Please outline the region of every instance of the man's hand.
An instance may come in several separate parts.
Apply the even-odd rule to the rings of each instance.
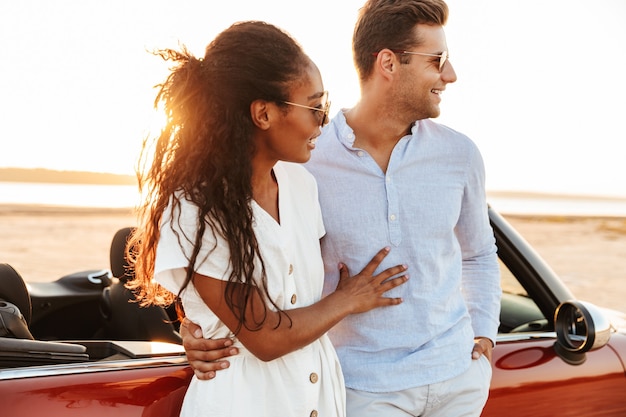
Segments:
[[[475,360],[479,359],[481,355],[485,355],[486,358],[491,362],[492,357],[493,343],[489,338],[485,337],[476,337],[474,340],[474,345],[472,353],[472,359]]]
[[[188,361],[198,379],[203,380],[208,380],[216,377],[216,371],[223,369],[228,368],[230,364],[227,360],[222,359],[239,353],[237,348],[231,347],[233,343],[231,339],[226,338],[220,339],[204,339],[200,327],[186,318],[181,323],[180,331]]]

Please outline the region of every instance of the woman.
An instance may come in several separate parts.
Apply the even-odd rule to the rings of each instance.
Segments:
[[[161,55],[177,64],[161,88],[156,100],[163,103],[167,118],[167,125],[156,140],[152,162],[140,182],[148,197],[141,209],[141,224],[127,247],[132,247],[136,279],[131,284],[144,304],[163,304],[181,300],[185,316],[202,327],[205,338],[233,337],[240,354],[232,358],[230,367],[208,382],[193,379],[186,394],[181,416],[300,416],[305,415],[344,416],[345,398],[342,374],[334,350],[325,333],[347,315],[401,303],[400,299],[382,297],[383,293],[406,282],[403,265],[372,275],[389,250],[383,248],[360,273],[350,278],[347,266],[339,265],[341,279],[336,292],[320,301],[324,271],[318,243],[324,232],[314,179],[299,163],[307,162],[321,128],[327,121],[329,104],[317,67],[290,36],[274,26],[261,22],[240,22],[221,32],[209,46],[201,60],[184,51],[161,50]]]

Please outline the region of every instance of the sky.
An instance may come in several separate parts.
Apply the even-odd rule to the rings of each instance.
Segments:
[[[318,65],[331,96],[333,114],[356,103],[360,94],[351,56],[351,36],[357,13],[364,0],[319,0],[307,3],[293,0],[240,1],[158,0],[0,0],[0,167],[23,167],[133,174],[143,138],[160,119],[153,109],[155,87],[167,74],[167,64],[148,51],[183,44],[200,57],[213,37],[237,20],[266,20],[290,32]],[[446,88],[438,121],[470,136],[477,143],[485,161],[488,191],[520,191],[626,197],[626,134],[624,130],[626,86],[626,0],[449,0],[450,16],[446,29],[450,58],[459,80]]]

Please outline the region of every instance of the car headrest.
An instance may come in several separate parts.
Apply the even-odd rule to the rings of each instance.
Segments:
[[[30,324],[32,312],[32,307],[30,295],[26,286],[25,282],[19,273],[11,266],[5,263],[0,263],[0,299],[13,304],[19,309],[25,320],[26,324]]]
[[[125,282],[131,278],[129,275],[129,264],[126,255],[126,246],[129,238],[136,228],[131,227],[126,227],[117,231],[112,240],[110,251],[110,264],[112,275],[120,280],[120,281]]]

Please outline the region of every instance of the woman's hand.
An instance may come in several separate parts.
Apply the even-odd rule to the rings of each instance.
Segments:
[[[339,264],[340,276],[339,282],[336,290],[334,294],[344,296],[347,302],[351,304],[350,313],[362,313],[378,307],[396,305],[402,303],[402,298],[383,297],[383,294],[390,290],[403,284],[409,279],[407,274],[395,278],[391,278],[407,270],[407,265],[398,265],[387,269],[376,275],[373,275],[376,269],[387,255],[390,250],[389,246],[379,251],[370,261],[361,272],[354,276],[350,277],[350,273],[348,267],[342,263]]]

